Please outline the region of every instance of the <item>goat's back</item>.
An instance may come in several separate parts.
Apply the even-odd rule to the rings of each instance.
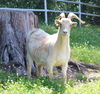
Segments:
[[[38,63],[46,63],[47,58],[48,54],[48,49],[49,51],[48,47],[49,49],[48,45],[49,46],[48,42],[50,35],[42,30],[43,29],[35,29],[28,34],[28,38],[26,39],[28,39],[27,44],[27,51],[28,49],[30,56],[31,54],[32,59],[36,61]]]

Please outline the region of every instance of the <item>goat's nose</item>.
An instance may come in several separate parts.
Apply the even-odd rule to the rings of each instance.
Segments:
[[[67,34],[67,31],[63,31],[64,34]]]

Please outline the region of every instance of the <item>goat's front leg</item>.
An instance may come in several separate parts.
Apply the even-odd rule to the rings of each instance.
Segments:
[[[67,81],[67,72],[68,64],[66,64],[62,66],[62,70],[64,83],[65,85]]]
[[[38,76],[43,76],[42,70],[43,72],[43,66],[42,65],[38,65],[37,77]]]
[[[47,66],[48,75],[52,80],[53,78],[53,66],[51,64],[50,66],[50,62]]]
[[[28,61],[27,66],[27,75],[29,79],[31,76],[32,65],[33,61],[30,55],[28,53],[27,56]]]

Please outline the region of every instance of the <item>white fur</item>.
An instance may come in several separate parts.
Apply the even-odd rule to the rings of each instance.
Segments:
[[[30,32],[29,32],[27,40],[27,56],[29,61],[27,69],[27,74],[29,78],[31,75],[31,71],[33,59],[35,61],[38,66],[38,72],[41,76],[41,71],[43,66],[46,66],[49,74],[49,77],[52,78],[53,76],[53,67],[58,66],[62,66],[62,71],[63,75],[64,83],[66,83],[67,74],[68,62],[70,58],[70,39],[69,41],[70,33],[71,25],[73,25],[73,22],[75,26],[77,23],[71,21],[71,19],[67,18],[66,19],[64,14],[62,18],[63,19],[57,20],[56,19],[56,24],[59,24],[59,28],[57,33],[52,35],[51,35],[47,33],[43,30],[42,29],[38,29],[34,28],[35,29]]]

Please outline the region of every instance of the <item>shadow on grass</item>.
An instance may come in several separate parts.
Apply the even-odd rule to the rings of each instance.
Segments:
[[[53,91],[51,92],[54,94],[59,94],[57,93],[63,94],[64,93],[66,88],[65,85],[63,85],[62,79],[51,80],[50,78],[46,77],[38,77],[34,79],[28,79],[28,78],[24,76],[25,77],[15,75],[13,74],[6,73],[4,72],[0,72],[0,84],[3,84],[2,88],[6,90],[6,86],[8,82],[11,84],[13,83],[11,82],[16,83],[16,82],[22,84],[26,87],[28,91],[33,90],[35,88],[40,87],[38,86],[43,87],[45,87]],[[33,86],[36,85],[36,87]]]
[[[66,89],[66,87],[63,83],[62,79],[58,78],[58,79],[53,80],[48,77],[39,77],[35,78],[35,80],[31,80],[32,82],[31,83],[32,85],[36,84],[38,86],[42,86],[47,88],[53,91],[51,92],[54,94],[59,94],[57,93],[63,94],[64,94],[64,93]],[[26,79],[27,81],[27,78]],[[29,80],[30,80],[30,79],[29,78]]]
[[[49,88],[50,90],[51,88],[54,94],[58,94],[60,92],[62,94],[64,93],[66,88],[64,84],[63,83],[62,79],[58,78],[58,79],[53,80],[48,77],[41,77],[37,78],[37,82],[39,80],[42,86],[43,85],[45,87]],[[37,83],[38,85],[38,82]]]

